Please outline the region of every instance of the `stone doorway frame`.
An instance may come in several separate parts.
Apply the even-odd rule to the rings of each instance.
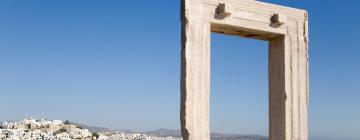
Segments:
[[[308,80],[308,15],[306,11],[252,0],[181,0],[182,43],[181,48],[181,106],[180,111],[181,131],[184,140],[210,140],[209,119],[210,74],[210,36],[211,32],[226,34],[269,41],[268,73],[269,75],[269,134],[270,140],[308,140]]]

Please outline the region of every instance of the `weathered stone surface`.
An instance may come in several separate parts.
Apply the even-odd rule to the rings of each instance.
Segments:
[[[308,97],[308,34],[307,11],[296,9],[250,0],[182,0],[181,3],[182,39],[181,60],[181,113],[180,113],[182,133],[184,140],[209,140],[209,111],[210,77],[210,35],[211,31],[225,34],[258,39],[269,41],[269,130],[270,140],[307,140],[308,134],[307,119]]]
[[[182,70],[181,83],[181,93],[182,91],[181,100],[181,118],[182,132],[184,139],[201,140],[207,140],[210,138],[209,125],[209,110],[210,78],[210,24],[201,20],[197,20],[190,20],[185,24],[183,24],[183,35],[183,43],[181,53],[182,58],[181,59],[182,63],[181,72]]]

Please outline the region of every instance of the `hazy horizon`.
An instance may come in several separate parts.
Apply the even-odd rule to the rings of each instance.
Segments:
[[[29,117],[68,120],[94,126],[141,131],[163,128],[180,130],[179,112],[180,106],[180,2],[166,0],[152,1],[110,0],[106,1],[86,0],[73,1],[69,0],[56,1],[38,0],[29,1],[13,0],[2,0],[0,4],[0,102],[1,110],[0,121],[22,119]],[[353,0],[345,1],[330,0],[326,1],[296,1],[262,0],[266,2],[303,9],[309,11],[309,55],[310,89],[309,136],[323,136],[360,138],[360,57],[360,42],[358,33],[360,32],[360,1]],[[268,135],[268,73],[267,68],[268,42],[218,34],[212,34],[211,49],[211,131],[224,133]]]

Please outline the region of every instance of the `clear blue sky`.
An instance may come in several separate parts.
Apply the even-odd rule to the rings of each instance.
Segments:
[[[179,129],[179,110],[180,94],[179,90],[180,62],[180,33],[179,0],[136,1],[130,0],[102,0],[1,0],[0,7],[0,120],[14,120],[27,117],[58,119],[67,119],[91,125],[122,129],[128,129],[140,131],[161,128]],[[268,2],[309,10],[310,42],[310,110],[309,114],[310,136],[332,136],[360,138],[360,7],[360,1],[356,0],[341,1],[337,0],[316,1],[312,0],[269,0]],[[212,61],[211,116],[212,130],[217,132],[267,135],[268,128],[267,107],[267,42],[213,34],[212,39]]]

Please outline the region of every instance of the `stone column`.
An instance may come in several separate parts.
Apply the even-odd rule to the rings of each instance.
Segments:
[[[184,140],[210,140],[209,123],[209,105],[210,83],[210,23],[207,21],[194,18],[188,18],[182,21],[182,34],[181,57],[181,116],[181,129]]]
[[[270,140],[308,140],[307,129],[307,119],[308,97],[308,84],[307,86],[308,73],[307,43],[303,36],[287,34],[287,35],[278,37],[274,40],[270,40],[269,57],[269,122],[270,120],[269,130]]]

